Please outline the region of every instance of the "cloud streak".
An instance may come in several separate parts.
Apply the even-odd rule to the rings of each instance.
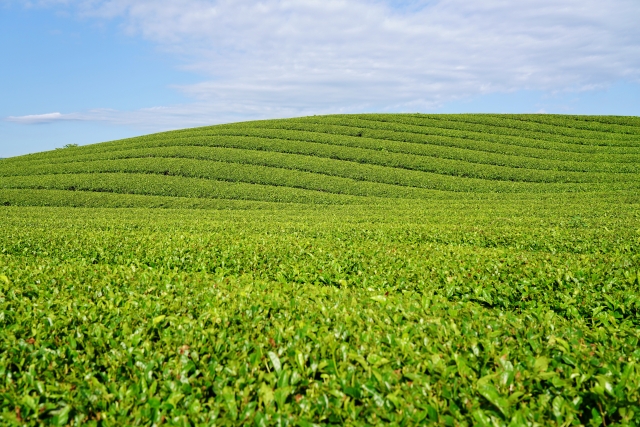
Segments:
[[[400,8],[381,0],[264,0],[259,2],[246,0],[44,0],[40,5],[69,8],[87,19],[118,20],[127,34],[149,40],[174,57],[181,67],[205,76],[201,83],[175,87],[195,100],[193,104],[131,112],[97,111],[45,118],[41,120],[96,120],[155,126],[168,122],[177,126],[219,122],[230,119],[257,118],[330,112],[382,111],[428,111],[450,101],[489,93],[534,90],[550,92],[581,91],[606,87],[616,82],[640,82],[640,27],[636,23],[640,8],[638,0],[522,0],[516,3],[502,0],[471,2],[467,0],[413,1]],[[38,116],[25,116],[11,120],[36,124]]]
[[[55,113],[50,113],[34,115],[28,115],[15,117],[15,116],[6,117],[6,121],[11,122],[25,124],[38,124],[49,123],[60,120],[64,119],[66,115],[64,115],[59,112],[53,112]]]

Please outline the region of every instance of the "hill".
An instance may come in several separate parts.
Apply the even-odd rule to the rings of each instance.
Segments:
[[[472,115],[379,115],[369,114],[260,121],[182,130],[87,146],[70,148],[8,159],[0,164],[0,197],[5,204],[112,206],[221,206],[213,201],[244,200],[274,202],[345,204],[366,202],[369,197],[392,199],[427,199],[489,193],[526,194],[619,191],[637,192],[640,184],[640,119],[623,117]],[[112,193],[119,197],[106,197],[94,193]]]
[[[0,425],[200,425],[311,426],[315,425],[570,426],[640,426],[640,118],[533,115],[378,115],[370,114],[262,121],[182,130],[1,160],[0,166]]]

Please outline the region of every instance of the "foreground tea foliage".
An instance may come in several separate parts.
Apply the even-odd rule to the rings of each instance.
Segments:
[[[4,423],[98,424],[237,425],[385,424],[494,425],[638,425],[640,395],[639,205],[618,206],[601,202],[588,207],[578,200],[559,206],[551,202],[521,200],[517,203],[444,201],[402,205],[220,211],[80,210],[57,208],[4,208],[0,249],[2,418]]]
[[[0,164],[0,425],[201,425],[310,426],[314,425],[571,426],[640,426],[640,118],[625,117],[474,115],[343,115],[233,124],[171,132],[2,160]]]

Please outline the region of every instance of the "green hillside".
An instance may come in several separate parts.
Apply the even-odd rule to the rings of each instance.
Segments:
[[[562,426],[640,426],[640,118],[596,116],[367,114],[261,121],[175,131],[0,160],[0,425],[40,425],[311,426],[315,425]]]
[[[245,200],[271,202],[346,204],[367,202],[369,197],[392,199],[430,199],[442,197],[455,197],[455,193],[494,193],[539,194],[575,192],[638,191],[640,187],[640,119],[615,117],[470,115],[353,115],[262,121],[191,129],[7,159],[0,163],[0,198],[7,204],[111,206],[184,206],[184,198],[203,207],[221,205],[212,201]],[[124,197],[104,197],[94,193],[116,193]],[[128,195],[154,196],[148,199]]]

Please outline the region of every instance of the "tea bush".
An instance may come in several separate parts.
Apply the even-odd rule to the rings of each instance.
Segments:
[[[388,425],[501,426],[640,425],[640,195],[639,191],[640,119],[622,117],[478,115],[356,115],[265,121],[184,130],[7,159],[0,163],[0,417],[2,425],[291,425]]]

